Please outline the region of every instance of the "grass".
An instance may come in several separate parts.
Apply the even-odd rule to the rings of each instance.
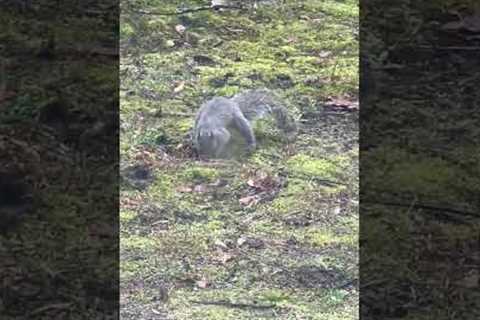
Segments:
[[[358,128],[355,118],[346,113],[318,120],[305,117],[297,140],[288,146],[268,135],[262,136],[260,147],[252,157],[241,161],[201,162],[190,156],[185,136],[193,122],[194,113],[202,101],[213,95],[232,95],[246,88],[268,87],[279,93],[297,119],[309,112],[322,112],[322,103],[331,98],[357,99],[358,74],[357,39],[358,2],[313,1],[288,1],[284,6],[259,8],[256,13],[231,11],[217,13],[204,11],[183,16],[154,17],[146,15],[142,34],[137,34],[145,45],[134,53],[123,53],[121,69],[129,75],[122,78],[122,125],[126,128],[121,137],[122,167],[138,164],[151,168],[155,178],[146,189],[139,191],[126,185],[122,186],[121,231],[121,261],[122,313],[126,320],[158,315],[179,319],[358,319],[358,292],[356,286],[342,286],[357,279],[358,235],[358,217],[355,203],[358,199]],[[164,41],[157,44],[158,48],[148,47],[156,29],[161,28]],[[132,26],[123,24],[122,41],[133,35]],[[263,194],[247,183],[270,183]],[[186,25],[186,36],[173,31],[176,24]],[[203,55],[213,61],[206,64],[191,62]],[[168,298],[158,299],[160,286],[168,292]],[[163,10],[174,10],[176,2],[161,6]],[[142,95],[142,91],[153,91],[157,98]],[[244,203],[248,197],[258,197],[258,202]],[[161,107],[166,116],[154,116]],[[177,43],[173,49],[167,39]],[[181,84],[183,90],[172,93]]]

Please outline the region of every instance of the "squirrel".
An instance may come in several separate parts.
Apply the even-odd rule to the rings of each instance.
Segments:
[[[244,91],[230,98],[220,97],[216,97],[204,103],[200,108],[195,119],[193,134],[193,142],[194,148],[201,157],[205,156],[209,158],[230,158],[234,152],[230,147],[234,147],[235,143],[232,143],[235,132],[239,132],[246,142],[247,153],[250,154],[256,149],[256,140],[252,126],[253,121],[271,116],[274,118],[278,127],[283,130],[289,139],[296,133],[297,128],[295,122],[289,115],[287,110],[277,97],[270,91],[266,89],[259,89]]]

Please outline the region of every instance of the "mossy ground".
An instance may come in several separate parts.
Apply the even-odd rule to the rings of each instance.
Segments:
[[[46,1],[2,2],[0,13],[0,41],[3,45],[0,54],[0,159],[2,193],[0,203],[0,262],[2,289],[0,308],[0,319],[77,319],[114,317],[117,312],[114,300],[118,292],[117,276],[118,266],[115,253],[118,249],[115,224],[118,199],[118,191],[114,184],[118,175],[116,145],[116,134],[113,129],[104,133],[83,149],[78,146],[79,135],[90,128],[94,121],[114,120],[107,116],[118,103],[118,60],[115,54],[94,54],[94,50],[98,48],[115,53],[116,33],[109,26],[116,22],[117,11],[112,6],[107,10],[102,4],[90,3],[87,9],[96,13],[86,18],[83,3],[68,1],[56,4]],[[11,175],[20,179],[32,197],[23,197],[15,204],[17,220],[10,225],[7,218],[12,206],[8,197],[12,181]]]
[[[384,1],[371,1],[362,11],[363,25],[368,32],[365,36],[363,45],[374,65],[378,82],[378,91],[371,103],[361,105],[366,120],[361,127],[363,141],[368,142],[361,156],[362,226],[361,282],[373,285],[362,286],[363,317],[415,319],[465,319],[478,317],[478,270],[479,190],[478,177],[480,173],[479,161],[478,132],[479,115],[477,106],[480,99],[477,83],[480,65],[470,52],[480,44],[478,38],[471,38],[468,29],[446,30],[444,26],[458,21],[458,15],[469,18],[479,6],[474,1],[417,2],[401,1],[391,4]],[[461,50],[453,50],[457,45]]]
[[[256,11],[227,10],[220,12],[202,11],[176,16],[143,15],[136,28],[124,18],[121,30],[123,37],[121,108],[122,128],[121,143],[122,169],[138,165],[154,177],[139,188],[127,183],[121,186],[121,312],[125,319],[153,318],[164,319],[358,319],[357,267],[358,249],[358,128],[356,111],[327,110],[325,103],[330,99],[342,98],[351,101],[357,100],[358,62],[358,1],[320,1],[312,0],[260,6]],[[255,154],[240,161],[197,161],[190,155],[185,137],[193,123],[194,113],[206,98],[216,95],[232,95],[243,89],[267,87],[279,93],[299,122],[300,130],[296,142],[285,144],[265,133]],[[149,1],[148,11],[173,12],[180,1],[167,4]],[[185,25],[186,31],[182,34],[175,31],[175,25]],[[132,37],[142,45],[128,46],[127,39]]]

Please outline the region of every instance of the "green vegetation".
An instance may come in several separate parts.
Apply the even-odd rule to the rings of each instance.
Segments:
[[[362,11],[365,30],[369,31],[362,46],[368,53],[379,89],[369,103],[362,105],[362,112],[368,115],[368,125],[363,126],[362,138],[370,144],[362,155],[362,198],[363,202],[361,228],[362,244],[362,282],[382,284],[368,288],[362,294],[371,311],[367,317],[413,319],[448,319],[452,317],[463,319],[475,317],[472,310],[478,310],[479,300],[472,283],[478,283],[478,274],[467,261],[478,252],[479,203],[478,194],[480,187],[478,177],[480,173],[478,139],[472,138],[478,136],[478,113],[471,108],[480,97],[474,78],[478,76],[478,67],[470,62],[470,52],[479,44],[470,38],[471,27],[446,30],[446,26],[464,19],[478,20],[478,3],[471,1],[442,1],[420,2],[399,1],[394,4],[379,0],[369,2]],[[437,62],[438,47],[431,45],[440,43],[446,54]],[[449,51],[458,43],[462,43],[460,51]],[[394,66],[396,70],[384,70],[381,66]],[[452,85],[452,81],[463,85]]]
[[[26,318],[30,319],[87,318],[95,319],[113,317],[117,310],[111,300],[118,296],[117,229],[117,216],[118,190],[115,185],[118,174],[115,125],[88,138],[92,128],[97,124],[113,124],[118,103],[118,56],[115,50],[118,38],[112,26],[118,18],[116,11],[102,3],[83,3],[69,0],[55,3],[45,0],[21,2],[2,2],[0,13],[0,40],[2,44],[0,52],[0,185],[0,268],[2,272],[3,292],[0,305],[0,319]],[[134,219],[135,210],[122,212],[122,220]],[[80,144],[80,136],[86,139]]]
[[[352,112],[315,118],[324,111],[329,100],[342,99],[353,104],[358,96],[358,1],[309,0],[260,4],[256,10],[203,10],[180,15],[135,15],[134,9],[126,10],[121,29],[122,52],[121,118],[126,130],[122,133],[121,150],[124,165],[140,164],[151,169],[155,177],[144,191],[122,186],[121,243],[121,272],[123,315],[127,320],[159,316],[181,319],[358,319],[357,267],[358,249],[358,218],[355,204],[358,200],[358,126]],[[186,135],[193,123],[194,113],[205,99],[214,95],[231,96],[245,88],[271,88],[284,99],[289,110],[300,121],[301,132],[293,143],[285,143],[269,130],[268,123],[258,122],[255,128],[260,147],[250,158],[240,161],[196,161],[190,152]],[[151,2],[138,4],[138,10],[161,13],[174,12],[181,1]],[[190,1],[185,6],[195,8],[201,1]],[[159,299],[160,288],[169,293]]]

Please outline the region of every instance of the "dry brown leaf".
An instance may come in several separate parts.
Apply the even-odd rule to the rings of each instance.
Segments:
[[[0,92],[0,102],[6,101],[7,100],[16,96],[16,93],[13,91],[2,91],[4,92]]]
[[[228,253],[225,253],[221,254],[218,258],[218,260],[223,264],[225,264],[233,259],[235,257],[232,254]]]
[[[330,98],[328,104],[329,107],[339,108],[346,109],[357,109],[359,108],[359,104],[358,101],[354,101],[342,98]]]
[[[247,185],[251,186],[252,187],[256,187],[255,181],[253,179],[249,179],[248,181],[247,179]]]
[[[176,86],[173,91],[175,93],[181,92],[185,87],[185,81],[180,81],[182,82],[179,82]]]
[[[194,190],[189,186],[181,186],[177,188],[177,190],[176,188],[177,192],[186,193],[192,192]]]
[[[237,241],[237,245],[240,247],[244,245],[248,245],[248,247],[255,249],[259,249],[264,247],[265,245],[264,241],[260,239],[253,238],[247,237],[240,237]]]
[[[279,181],[265,172],[257,172],[254,177],[247,180],[247,185],[254,188],[259,190],[260,191],[269,191],[273,189],[279,185]]]
[[[246,206],[250,206],[255,204],[258,203],[258,199],[256,195],[251,195],[253,196],[247,196],[240,199],[239,198],[239,203],[242,205]]]

